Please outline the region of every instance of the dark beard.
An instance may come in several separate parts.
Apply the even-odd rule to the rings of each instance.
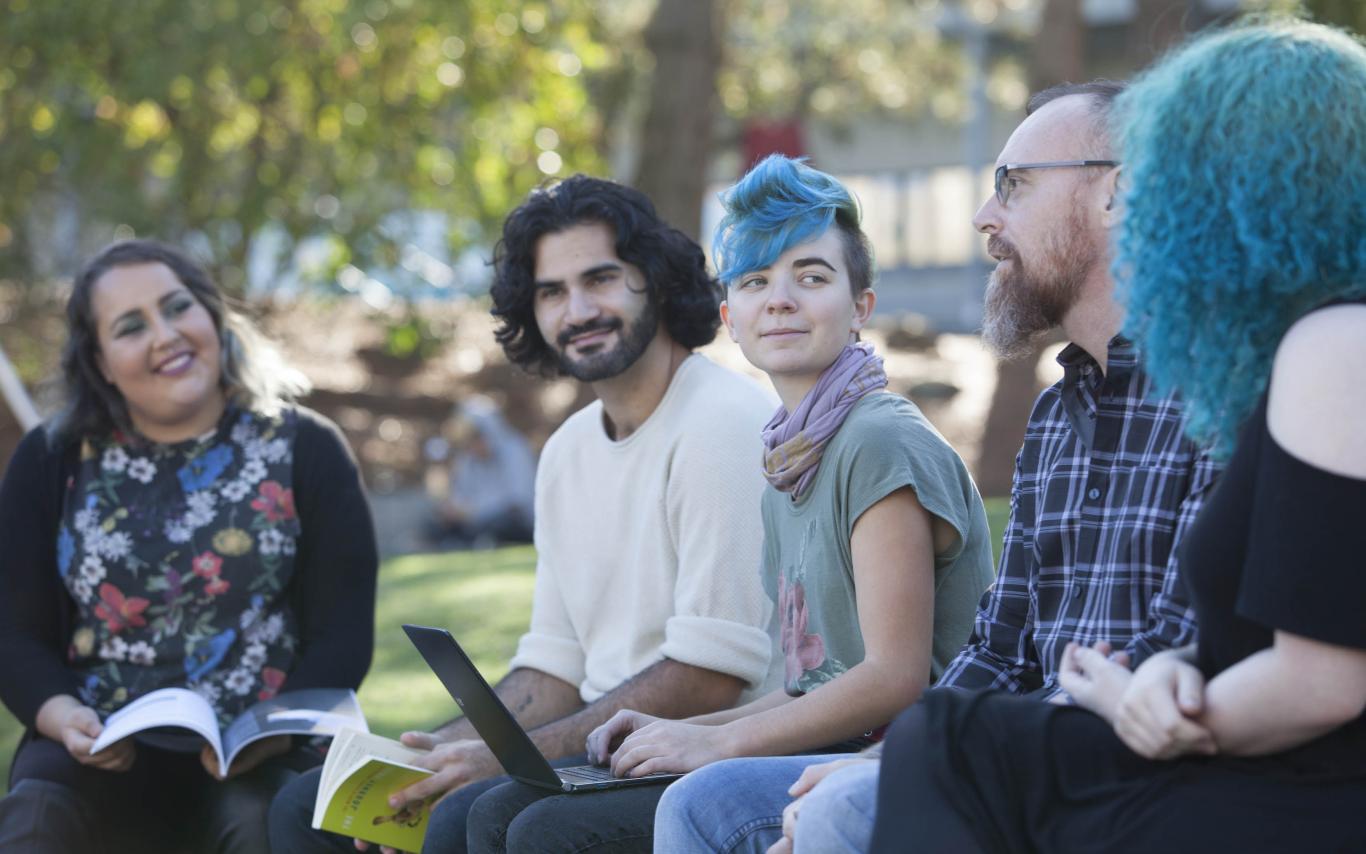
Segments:
[[[617,376],[632,366],[641,356],[654,338],[658,327],[658,312],[652,298],[636,319],[619,334],[619,342],[615,347],[574,360],[568,357],[567,350],[571,338],[589,332],[600,330],[623,330],[623,322],[618,318],[601,320],[565,329],[557,337],[559,368],[562,373],[583,382],[595,382]]]
[[[1012,244],[996,236],[989,238],[989,251],[1010,259],[1008,267],[998,266],[990,276],[984,300],[983,341],[999,358],[1007,360],[1023,357],[1032,351],[1037,340],[1045,333],[1059,325],[1067,312],[1078,300],[1085,281],[1096,263],[1101,263],[1100,251],[1085,242],[1085,223],[1074,209],[1061,232],[1061,240],[1043,248],[1041,270],[1027,264]]]

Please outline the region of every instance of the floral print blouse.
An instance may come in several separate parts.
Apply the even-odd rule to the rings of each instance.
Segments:
[[[215,432],[176,444],[152,444],[118,435],[82,444],[80,466],[69,489],[58,534],[57,565],[64,585],[76,604],[76,621],[66,657],[81,681],[80,698],[104,716],[152,690],[171,686],[189,687],[210,702],[223,726],[251,703],[274,696],[281,688],[295,658],[298,632],[288,596],[300,526],[295,510],[291,477],[297,417],[291,410],[272,418],[230,407]]]

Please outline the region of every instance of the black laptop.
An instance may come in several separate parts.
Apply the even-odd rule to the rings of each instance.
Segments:
[[[565,792],[579,792],[661,782],[683,776],[675,773],[658,773],[632,778],[614,777],[608,768],[591,765],[554,769],[505,706],[449,632],[443,629],[405,624],[403,629],[508,774],[517,780],[540,787]]]

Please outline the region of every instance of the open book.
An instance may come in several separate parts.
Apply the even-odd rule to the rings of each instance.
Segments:
[[[396,810],[387,805],[389,795],[433,773],[410,763],[424,752],[409,748],[394,740],[360,731],[344,730],[335,736],[326,757],[321,774],[311,827],[410,852],[420,852],[428,823],[429,809],[428,804],[415,804]]]
[[[192,691],[181,688],[166,688],[149,693],[112,714],[106,719],[103,730],[90,749],[92,754],[132,734],[165,728],[187,729],[203,737],[213,748],[219,761],[220,772],[224,775],[239,752],[250,743],[273,735],[296,734],[331,736],[343,728],[368,729],[354,692],[349,689],[309,689],[285,692],[250,706],[220,732],[215,712],[206,700]]]

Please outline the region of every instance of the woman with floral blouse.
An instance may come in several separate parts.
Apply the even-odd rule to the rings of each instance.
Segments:
[[[10,794],[0,801],[0,848],[8,852],[163,850],[266,851],[265,816],[273,791],[319,756],[286,737],[263,739],[244,750],[221,780],[212,752],[201,740],[147,733],[90,754],[106,716],[154,689],[186,687],[210,702],[223,726],[248,706],[288,688],[356,687],[370,664],[377,556],[372,525],[354,462],[333,424],[288,402],[305,384],[225,301],[205,272],[178,250],[149,241],[125,241],[104,249],[77,277],[68,306],[68,336],[62,363],[69,398],[60,414],[25,437],[6,469],[0,501],[0,699],[29,728],[11,767]]]

